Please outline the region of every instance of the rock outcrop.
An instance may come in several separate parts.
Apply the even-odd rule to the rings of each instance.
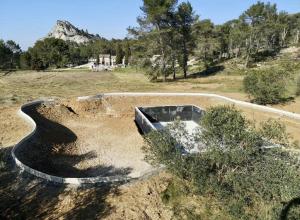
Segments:
[[[80,44],[90,42],[88,41],[98,39],[102,38],[98,35],[94,35],[87,32],[88,31],[81,30],[76,27],[69,22],[67,21],[58,20],[56,23],[56,24],[52,29],[50,33],[45,37],[48,38],[53,37],[55,38],[62,39],[62,40],[75,42]]]

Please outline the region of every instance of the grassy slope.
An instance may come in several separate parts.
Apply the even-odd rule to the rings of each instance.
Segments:
[[[131,72],[92,72],[82,70],[84,71],[67,71],[59,72],[55,71],[45,72],[37,72],[25,71],[14,73],[8,76],[0,78],[0,105],[19,103],[32,99],[43,97],[73,97],[87,95],[92,95],[103,92],[126,91],[137,91],[141,92],[148,91],[167,91],[198,92],[202,91],[217,92],[239,92],[242,90],[241,86],[242,76],[233,76],[221,74],[214,76],[191,79],[166,82],[167,83],[152,83],[141,73],[134,70]]]

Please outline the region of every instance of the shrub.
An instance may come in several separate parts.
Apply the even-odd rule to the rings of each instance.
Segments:
[[[253,98],[253,101],[259,104],[276,104],[282,102],[286,100],[287,86],[287,79],[289,75],[286,71],[282,70],[268,69],[270,70],[265,70],[253,71],[246,76],[243,81],[245,92],[249,94],[249,96]]]
[[[245,119],[238,110],[237,110],[232,106],[219,106],[214,108],[201,120],[201,124],[205,129],[201,135],[200,139],[207,144],[223,145],[234,144],[229,142],[233,141],[238,143],[243,137],[243,131],[245,130],[247,123]],[[233,139],[232,135],[236,135]],[[211,142],[215,141],[215,143]]]
[[[185,161],[187,159],[182,153],[182,149],[177,142],[173,136],[177,136],[176,140],[184,139],[188,139],[188,132],[183,128],[182,123],[178,122],[173,125],[169,126],[167,130],[163,132],[159,131],[154,131],[148,134],[145,138],[147,144],[143,148],[146,154],[146,158],[145,159],[153,165],[164,164],[170,171],[178,176],[185,178],[187,177],[190,164]]]
[[[260,132],[263,137],[270,142],[284,146],[286,146],[290,145],[289,140],[289,136],[286,131],[286,126],[282,123],[281,123],[277,120],[273,119],[269,119],[266,121],[261,123],[261,125]]]
[[[300,179],[299,164],[298,160],[281,148],[277,148],[267,149],[263,147],[267,142],[271,142],[289,147],[289,144],[284,125],[277,121],[271,120],[262,123],[258,130],[249,122],[245,118],[238,110],[231,106],[217,106],[208,110],[201,120],[201,132],[197,133],[195,138],[188,139],[192,141],[201,141],[205,143],[206,149],[199,153],[182,155],[179,145],[174,139],[174,132],[177,129],[173,127],[165,130],[153,132],[146,139],[148,144],[145,148],[147,156],[153,161],[164,164],[169,171],[180,178],[185,182],[189,182],[192,186],[196,188],[196,193],[201,196],[214,197],[223,204],[224,208],[233,218],[244,219],[249,219],[266,218],[261,213],[268,213],[267,218],[271,219],[275,219],[279,217],[283,208],[283,204],[299,196],[300,196]],[[180,127],[180,123],[176,122],[180,138],[190,135]],[[300,215],[300,210],[297,210],[292,212]],[[177,191],[172,188],[172,192]],[[170,196],[175,193],[169,193]]]

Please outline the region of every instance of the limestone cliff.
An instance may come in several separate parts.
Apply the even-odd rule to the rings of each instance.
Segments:
[[[81,30],[76,27],[69,22],[67,21],[58,20],[56,23],[56,24],[48,34],[47,37],[52,37],[60,39],[67,41],[72,41],[80,44],[81,43],[86,43],[90,41],[90,40],[99,39],[100,39],[100,36],[98,35],[94,35],[87,32],[88,31]]]

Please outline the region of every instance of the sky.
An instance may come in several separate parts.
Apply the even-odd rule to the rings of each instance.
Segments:
[[[126,38],[128,26],[137,26],[136,20],[137,16],[141,15],[140,7],[142,4],[142,0],[0,0],[0,39],[7,40],[15,40],[25,51],[29,46],[33,46],[35,41],[47,35],[55,24],[57,20],[67,20],[80,29],[86,29],[91,33],[97,34],[108,39],[115,38]],[[251,5],[257,2],[256,0],[189,0],[197,14],[200,15],[200,19],[210,18],[215,24],[221,24],[229,20],[236,18]],[[300,12],[300,0],[270,0],[271,3],[276,3],[279,10],[283,10],[292,13]]]

